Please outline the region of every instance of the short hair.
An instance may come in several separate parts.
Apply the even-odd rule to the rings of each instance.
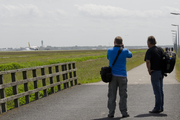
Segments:
[[[118,36],[113,40],[118,44],[122,44],[123,43],[123,39],[119,36]]]
[[[150,43],[150,44],[155,45],[157,43],[155,37],[154,36],[150,36],[149,35],[148,40]]]

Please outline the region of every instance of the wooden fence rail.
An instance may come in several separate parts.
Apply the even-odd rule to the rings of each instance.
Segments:
[[[63,63],[50,65],[34,67],[30,68],[21,69],[5,71],[0,72],[0,114],[4,113],[2,112],[7,112],[7,102],[13,100],[14,104],[14,107],[19,107],[19,98],[25,97],[26,104],[30,102],[30,94],[35,94],[35,100],[39,99],[39,91],[43,91],[43,97],[48,96],[48,87],[52,93],[50,94],[55,93],[55,86],[56,88],[56,85],[59,92],[62,88],[62,84],[64,88],[64,89],[68,88],[74,85],[77,85],[77,79],[78,77],[76,75],[77,68],[75,68],[75,62],[70,62],[66,63]],[[5,90],[7,88],[12,88],[12,95],[8,96],[7,96]],[[23,85],[24,92],[18,93],[18,85]],[[6,80],[5,81],[4,76],[7,75],[11,76],[11,80]],[[33,89],[29,90],[29,83],[32,82],[33,84]],[[17,80],[17,73],[19,77],[20,73],[21,75],[22,80]],[[29,73],[29,71],[32,71],[31,76],[29,79],[27,73]],[[38,86],[38,83],[41,82],[41,87]],[[8,83],[3,83],[6,81],[11,81]],[[41,72],[37,73],[38,69]],[[48,74],[45,74],[45,72],[48,72]],[[47,81],[49,80],[49,82],[47,85]],[[59,80],[62,78],[64,80]],[[61,66],[61,71],[60,69]],[[56,78],[56,82],[55,80]]]

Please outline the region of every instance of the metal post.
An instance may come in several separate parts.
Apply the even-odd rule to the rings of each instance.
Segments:
[[[174,46],[174,50],[175,50],[177,54],[177,31],[175,30],[170,30],[175,33],[172,34],[175,34],[175,39],[173,35],[173,37],[174,41],[173,39],[174,44],[173,42]]]
[[[178,49],[179,47],[179,25],[177,25],[178,27]],[[178,54],[179,54],[179,53],[178,52]]]
[[[180,53],[178,52],[180,52],[179,39],[179,25],[177,25],[178,27],[178,40],[177,51],[178,57],[180,57]],[[180,13],[176,13],[172,12],[169,14],[176,15],[180,15]]]

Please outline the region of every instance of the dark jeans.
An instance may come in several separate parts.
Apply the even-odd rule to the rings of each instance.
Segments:
[[[151,75],[151,81],[155,97],[155,105],[154,109],[157,110],[163,110],[164,108],[163,109],[164,104],[164,100],[163,85],[163,76],[161,71],[153,71]]]

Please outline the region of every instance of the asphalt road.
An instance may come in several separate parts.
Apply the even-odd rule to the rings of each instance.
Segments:
[[[73,87],[59,92],[31,103],[9,111],[0,115],[0,120],[112,120],[106,117],[108,113],[107,104],[107,98],[108,84],[101,82],[97,82],[99,83],[95,83],[75,86]],[[128,72],[128,111],[131,117],[123,119],[124,120],[180,120],[180,84],[175,78],[175,71],[169,75],[164,80],[164,87],[165,101],[164,112],[159,114],[149,114],[149,111],[153,109],[155,100],[149,76],[146,69],[145,64],[143,64],[133,69]],[[117,105],[116,109],[115,116],[114,120],[122,119],[121,116],[120,112]],[[119,101],[119,97],[117,97],[117,101]]]

